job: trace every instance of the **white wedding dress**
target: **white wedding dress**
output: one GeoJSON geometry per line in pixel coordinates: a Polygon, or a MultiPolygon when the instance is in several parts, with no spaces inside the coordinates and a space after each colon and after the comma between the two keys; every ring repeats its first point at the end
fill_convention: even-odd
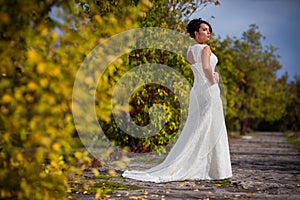
{"type": "MultiPolygon", "coordinates": [[[[165,159],[162,163],[150,169],[143,171],[125,171],[121,176],[142,181],[163,182],[189,180],[215,180],[229,178],[232,174],[229,147],[225,122],[224,118],[223,107],[220,95],[220,90],[218,84],[211,85],[205,76],[203,71],[201,58],[202,50],[207,45],[199,44],[194,44],[188,48],[188,59],[191,65],[194,75],[194,84],[190,92],[189,111],[187,119],[183,129],[177,141],[165,159]]],[[[211,52],[210,60],[210,64],[214,71],[218,60],[215,55],[211,52]]]]}

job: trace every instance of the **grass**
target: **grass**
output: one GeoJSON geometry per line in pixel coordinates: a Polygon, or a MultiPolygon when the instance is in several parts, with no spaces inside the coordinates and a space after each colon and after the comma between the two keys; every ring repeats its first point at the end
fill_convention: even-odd
{"type": "Polygon", "coordinates": [[[89,178],[91,179],[95,179],[110,180],[112,178],[119,178],[119,176],[115,176],[105,175],[98,175],[100,176],[96,176],[89,178]]]}
{"type": "Polygon", "coordinates": [[[231,181],[227,179],[223,179],[225,180],[220,180],[214,181],[214,185],[220,187],[220,186],[229,187],[231,185],[231,181]]]}
{"type": "Polygon", "coordinates": [[[286,138],[289,142],[293,143],[293,147],[296,149],[300,152],[300,139],[298,137],[294,136],[286,136],[286,138]]]}
{"type": "Polygon", "coordinates": [[[78,182],[77,183],[73,183],[71,187],[71,193],[88,194],[101,194],[101,196],[108,195],[106,194],[111,194],[116,190],[131,190],[140,189],[136,186],[126,185],[125,184],[117,183],[110,181],[111,178],[114,178],[114,176],[103,176],[99,175],[101,176],[96,176],[92,178],[82,179],[78,182]]]}
{"type": "Polygon", "coordinates": [[[113,191],[118,190],[126,190],[124,189],[132,190],[137,189],[139,188],[135,186],[131,186],[119,183],[115,183],[108,181],[104,181],[106,182],[100,182],[96,183],[86,191],[90,193],[95,193],[99,191],[99,190],[104,191],[105,194],[111,194],[113,191]]]}

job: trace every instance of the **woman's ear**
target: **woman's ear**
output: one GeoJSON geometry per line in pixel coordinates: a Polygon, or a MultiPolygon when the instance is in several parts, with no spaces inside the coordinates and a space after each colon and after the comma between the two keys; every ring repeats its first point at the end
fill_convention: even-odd
{"type": "Polygon", "coordinates": [[[199,33],[196,31],[194,31],[195,38],[197,38],[199,33]]]}

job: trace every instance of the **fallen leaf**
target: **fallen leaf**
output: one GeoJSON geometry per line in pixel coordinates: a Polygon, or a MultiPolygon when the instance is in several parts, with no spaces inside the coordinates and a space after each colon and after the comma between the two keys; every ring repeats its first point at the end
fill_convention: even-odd
{"type": "Polygon", "coordinates": [[[98,169],[94,168],[92,168],[92,172],[95,176],[99,176],[99,173],[98,169]]]}
{"type": "Polygon", "coordinates": [[[246,190],[248,189],[248,187],[244,185],[241,187],[246,190]]]}
{"type": "Polygon", "coordinates": [[[112,176],[117,176],[117,172],[115,170],[111,169],[109,169],[108,172],[109,175],[112,176]]]}

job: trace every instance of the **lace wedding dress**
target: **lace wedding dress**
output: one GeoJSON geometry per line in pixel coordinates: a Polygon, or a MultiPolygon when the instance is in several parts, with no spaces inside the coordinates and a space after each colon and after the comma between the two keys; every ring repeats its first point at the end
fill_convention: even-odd
{"type": "MultiPolygon", "coordinates": [[[[183,129],[177,141],[165,159],[162,163],[152,168],[145,171],[125,171],[121,176],[142,181],[163,182],[187,180],[215,180],[228,178],[232,176],[231,165],[228,141],[222,102],[220,96],[220,90],[218,84],[211,85],[205,76],[203,71],[201,57],[202,51],[205,45],[201,44],[194,44],[188,48],[188,59],[194,74],[194,84],[190,92],[189,111],[187,119],[183,129]]],[[[215,55],[211,52],[210,61],[210,65],[214,71],[218,60],[215,55]]]]}

